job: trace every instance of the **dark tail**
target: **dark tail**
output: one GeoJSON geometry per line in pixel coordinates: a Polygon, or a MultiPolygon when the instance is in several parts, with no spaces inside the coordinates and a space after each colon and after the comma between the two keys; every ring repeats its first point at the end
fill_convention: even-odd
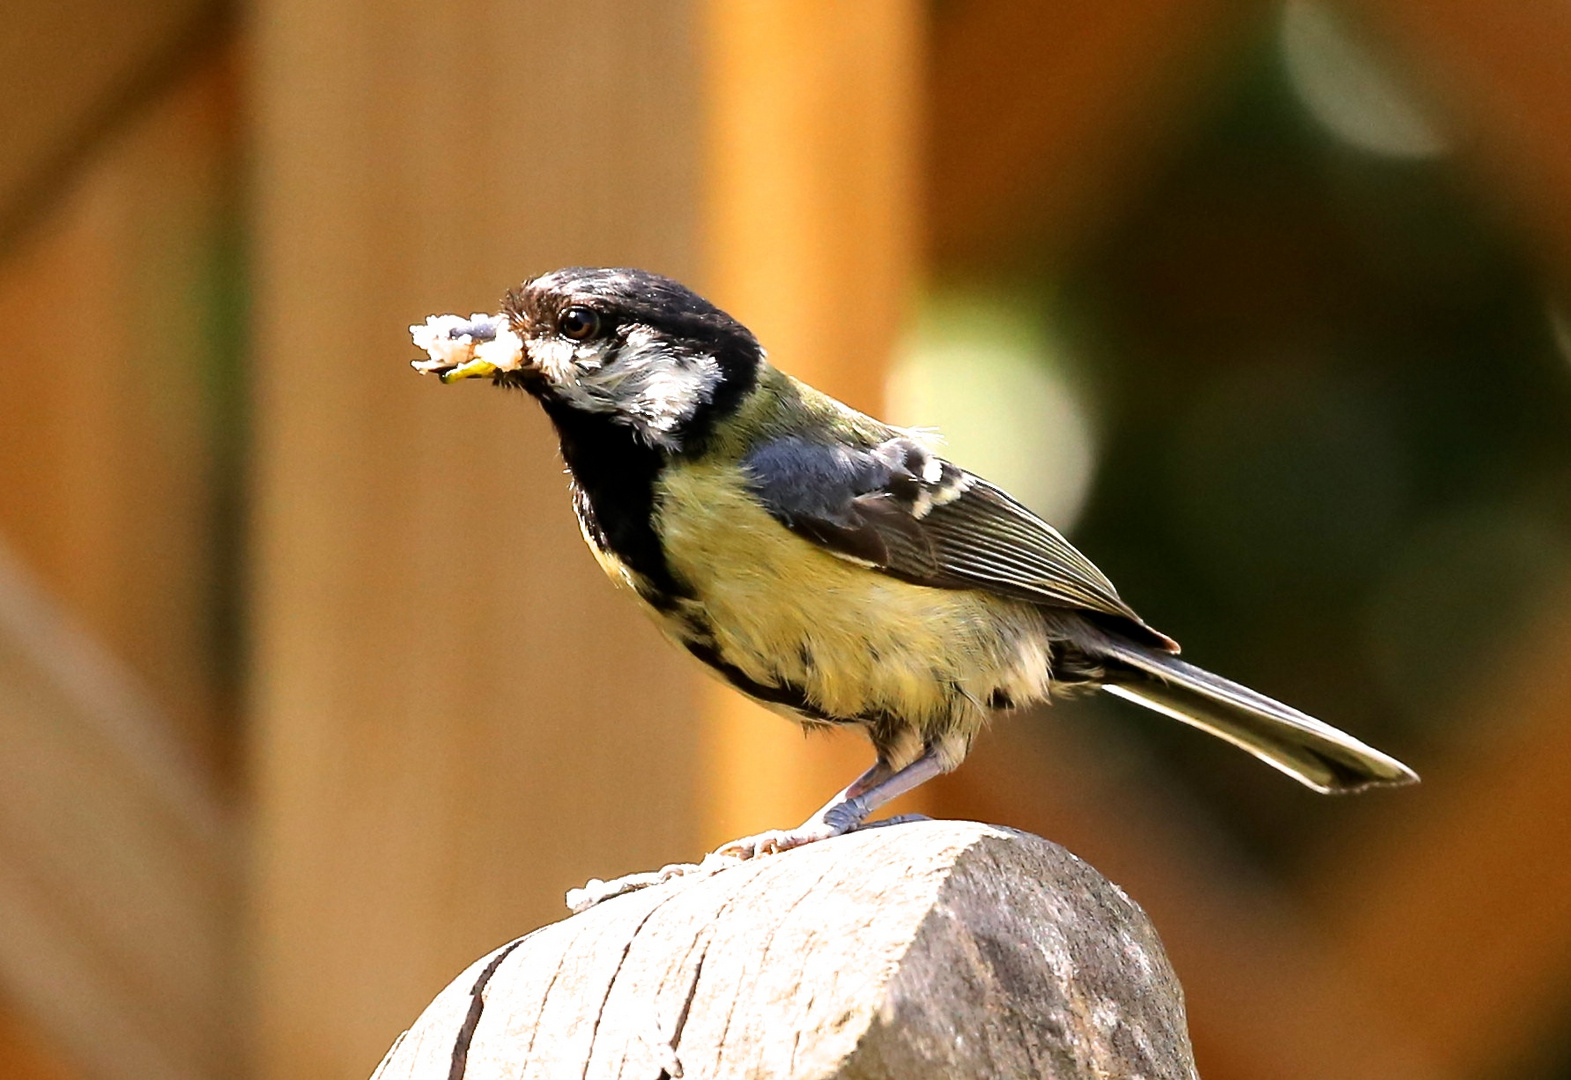
{"type": "Polygon", "coordinates": [[[1108,662],[1104,690],[1222,738],[1322,793],[1347,793],[1375,786],[1408,784],[1420,779],[1408,766],[1335,728],[1261,694],[1185,662],[1168,653],[1108,637],[1098,650],[1108,662]]]}

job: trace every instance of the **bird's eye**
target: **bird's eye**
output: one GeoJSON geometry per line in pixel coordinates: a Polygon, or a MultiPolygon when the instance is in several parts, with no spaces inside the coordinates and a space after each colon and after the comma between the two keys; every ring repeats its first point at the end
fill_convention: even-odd
{"type": "Polygon", "coordinates": [[[557,322],[557,329],[562,336],[577,341],[585,341],[594,337],[600,329],[600,319],[597,313],[590,309],[582,307],[570,307],[563,311],[557,322]]]}

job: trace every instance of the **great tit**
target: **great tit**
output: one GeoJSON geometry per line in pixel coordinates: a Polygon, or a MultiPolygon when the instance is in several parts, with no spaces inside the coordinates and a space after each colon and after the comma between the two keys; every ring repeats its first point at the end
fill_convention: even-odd
{"type": "Polygon", "coordinates": [[[872,742],[876,763],[800,826],[739,840],[722,849],[749,858],[857,829],[879,805],[960,764],[990,714],[1097,688],[1219,736],[1320,792],[1344,792],[1417,780],[1413,770],[1351,736],[1284,704],[1180,660],[1176,643],[1144,622],[1097,567],[1055,530],[1000,488],[936,454],[924,436],[867,417],[773,367],[747,327],[672,279],[635,269],[564,268],[530,280],[507,295],[501,316],[433,319],[410,330],[432,356],[413,365],[448,380],[480,376],[538,399],[557,431],[583,536],[608,576],[632,590],[666,635],[737,690],[806,726],[854,726],[872,742]]]}

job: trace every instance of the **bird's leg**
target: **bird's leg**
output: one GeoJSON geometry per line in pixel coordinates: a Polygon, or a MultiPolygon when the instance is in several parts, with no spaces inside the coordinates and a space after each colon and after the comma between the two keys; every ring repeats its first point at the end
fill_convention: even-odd
{"type": "Polygon", "coordinates": [[[846,833],[862,827],[867,817],[883,805],[943,772],[937,752],[930,748],[917,760],[898,770],[893,770],[881,760],[834,797],[798,827],[787,830],[775,830],[729,842],[717,850],[714,854],[747,858],[782,851],[846,833]]]}
{"type": "Polygon", "coordinates": [[[714,851],[699,864],[673,864],[652,872],[632,874],[609,881],[594,879],[567,894],[567,905],[573,912],[582,912],[604,900],[680,877],[707,876],[734,865],[736,860],[782,851],[863,828],[866,818],[878,808],[944,771],[936,751],[930,749],[914,762],[896,771],[880,760],[795,829],[771,831],[733,841],[714,851]]]}

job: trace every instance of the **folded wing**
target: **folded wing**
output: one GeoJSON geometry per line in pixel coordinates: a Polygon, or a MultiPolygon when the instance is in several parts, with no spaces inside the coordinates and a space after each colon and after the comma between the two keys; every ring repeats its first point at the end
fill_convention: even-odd
{"type": "Polygon", "coordinates": [[[913,438],[899,436],[868,450],[786,436],[756,446],[742,461],[755,494],[777,520],[835,554],[911,582],[939,588],[977,589],[1034,603],[1087,612],[1139,641],[1177,651],[1171,640],[1148,627],[1120,597],[1106,575],[1053,528],[999,488],[941,458],[913,438]]]}

